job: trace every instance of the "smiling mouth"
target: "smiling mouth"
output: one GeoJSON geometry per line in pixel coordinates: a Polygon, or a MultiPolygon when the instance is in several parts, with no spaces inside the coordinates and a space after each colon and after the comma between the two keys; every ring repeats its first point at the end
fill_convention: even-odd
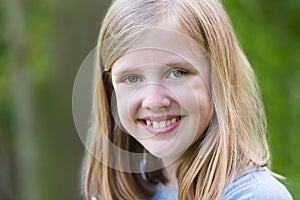
{"type": "Polygon", "coordinates": [[[159,120],[143,119],[138,120],[145,126],[149,128],[156,129],[163,129],[174,126],[176,124],[182,119],[182,116],[177,116],[179,117],[174,117],[166,120],[162,120],[158,121],[159,120]]]}

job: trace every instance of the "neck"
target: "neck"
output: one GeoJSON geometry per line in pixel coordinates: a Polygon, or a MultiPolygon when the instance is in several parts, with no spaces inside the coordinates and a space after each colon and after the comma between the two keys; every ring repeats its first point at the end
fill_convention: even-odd
{"type": "Polygon", "coordinates": [[[175,161],[174,163],[167,165],[164,169],[165,174],[168,180],[167,184],[165,185],[172,188],[178,188],[178,183],[176,175],[176,172],[177,166],[175,161]]]}

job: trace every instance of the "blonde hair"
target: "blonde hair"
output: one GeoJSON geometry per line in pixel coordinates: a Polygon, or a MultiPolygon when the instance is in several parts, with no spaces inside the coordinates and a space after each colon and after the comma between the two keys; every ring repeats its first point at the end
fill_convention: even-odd
{"type": "Polygon", "coordinates": [[[264,110],[258,85],[252,69],[237,41],[226,13],[218,0],[115,0],[110,8],[103,22],[98,43],[98,65],[96,75],[94,106],[93,114],[94,118],[90,131],[89,148],[91,152],[87,154],[84,164],[84,181],[86,198],[90,200],[92,195],[99,199],[144,199],[149,198],[155,193],[153,186],[159,182],[167,183],[162,170],[158,170],[146,173],[147,179],[142,178],[142,174],[125,172],[114,169],[105,164],[111,159],[120,159],[117,153],[113,157],[109,155],[110,151],[108,141],[129,152],[142,152],[143,148],[137,141],[128,134],[124,133],[115,122],[110,110],[113,90],[110,74],[111,66],[130,46],[137,36],[135,27],[146,26],[154,26],[163,20],[173,23],[181,33],[193,38],[208,53],[210,62],[210,86],[213,109],[213,114],[208,130],[180,157],[177,175],[179,191],[178,199],[221,199],[224,190],[237,174],[251,163],[257,166],[266,166],[269,160],[269,153],[266,136],[266,122],[264,110]],[[101,161],[97,158],[92,154],[96,154],[101,157],[101,161]],[[109,39],[104,49],[102,44],[109,39]]]}

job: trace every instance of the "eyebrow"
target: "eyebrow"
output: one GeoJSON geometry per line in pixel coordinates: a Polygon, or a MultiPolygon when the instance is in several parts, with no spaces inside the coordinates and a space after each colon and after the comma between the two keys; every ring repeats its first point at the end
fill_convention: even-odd
{"type": "Polygon", "coordinates": [[[180,67],[185,67],[194,68],[191,63],[187,62],[176,62],[172,63],[164,64],[165,65],[173,68],[180,67]]]}
{"type": "MultiPolygon", "coordinates": [[[[171,68],[181,68],[189,70],[192,72],[197,72],[196,68],[189,62],[171,62],[167,63],[147,63],[150,64],[157,64],[170,67],[171,68]]],[[[120,68],[125,68],[116,72],[115,75],[116,77],[120,77],[124,75],[125,74],[131,73],[132,71],[136,70],[138,71],[141,66],[143,66],[144,65],[140,65],[133,68],[129,69],[128,68],[129,65],[123,65],[125,66],[120,66],[120,68]]]]}
{"type": "Polygon", "coordinates": [[[172,63],[164,64],[172,68],[181,68],[191,71],[192,73],[196,73],[197,71],[197,69],[189,62],[176,62],[172,63]]]}

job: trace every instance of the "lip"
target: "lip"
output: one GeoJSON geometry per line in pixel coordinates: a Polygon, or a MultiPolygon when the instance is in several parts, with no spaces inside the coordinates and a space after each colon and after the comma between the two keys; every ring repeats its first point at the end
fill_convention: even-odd
{"type": "Polygon", "coordinates": [[[169,116],[158,117],[154,116],[150,117],[146,117],[138,120],[138,121],[146,130],[152,134],[159,135],[163,135],[167,134],[171,132],[179,126],[182,121],[184,117],[185,116],[177,115],[167,115],[169,116]],[[175,117],[180,117],[180,119],[175,123],[168,126],[164,128],[160,128],[156,129],[151,126],[149,126],[143,122],[145,121],[143,120],[161,121],[162,121],[174,118],[175,117]]]}

